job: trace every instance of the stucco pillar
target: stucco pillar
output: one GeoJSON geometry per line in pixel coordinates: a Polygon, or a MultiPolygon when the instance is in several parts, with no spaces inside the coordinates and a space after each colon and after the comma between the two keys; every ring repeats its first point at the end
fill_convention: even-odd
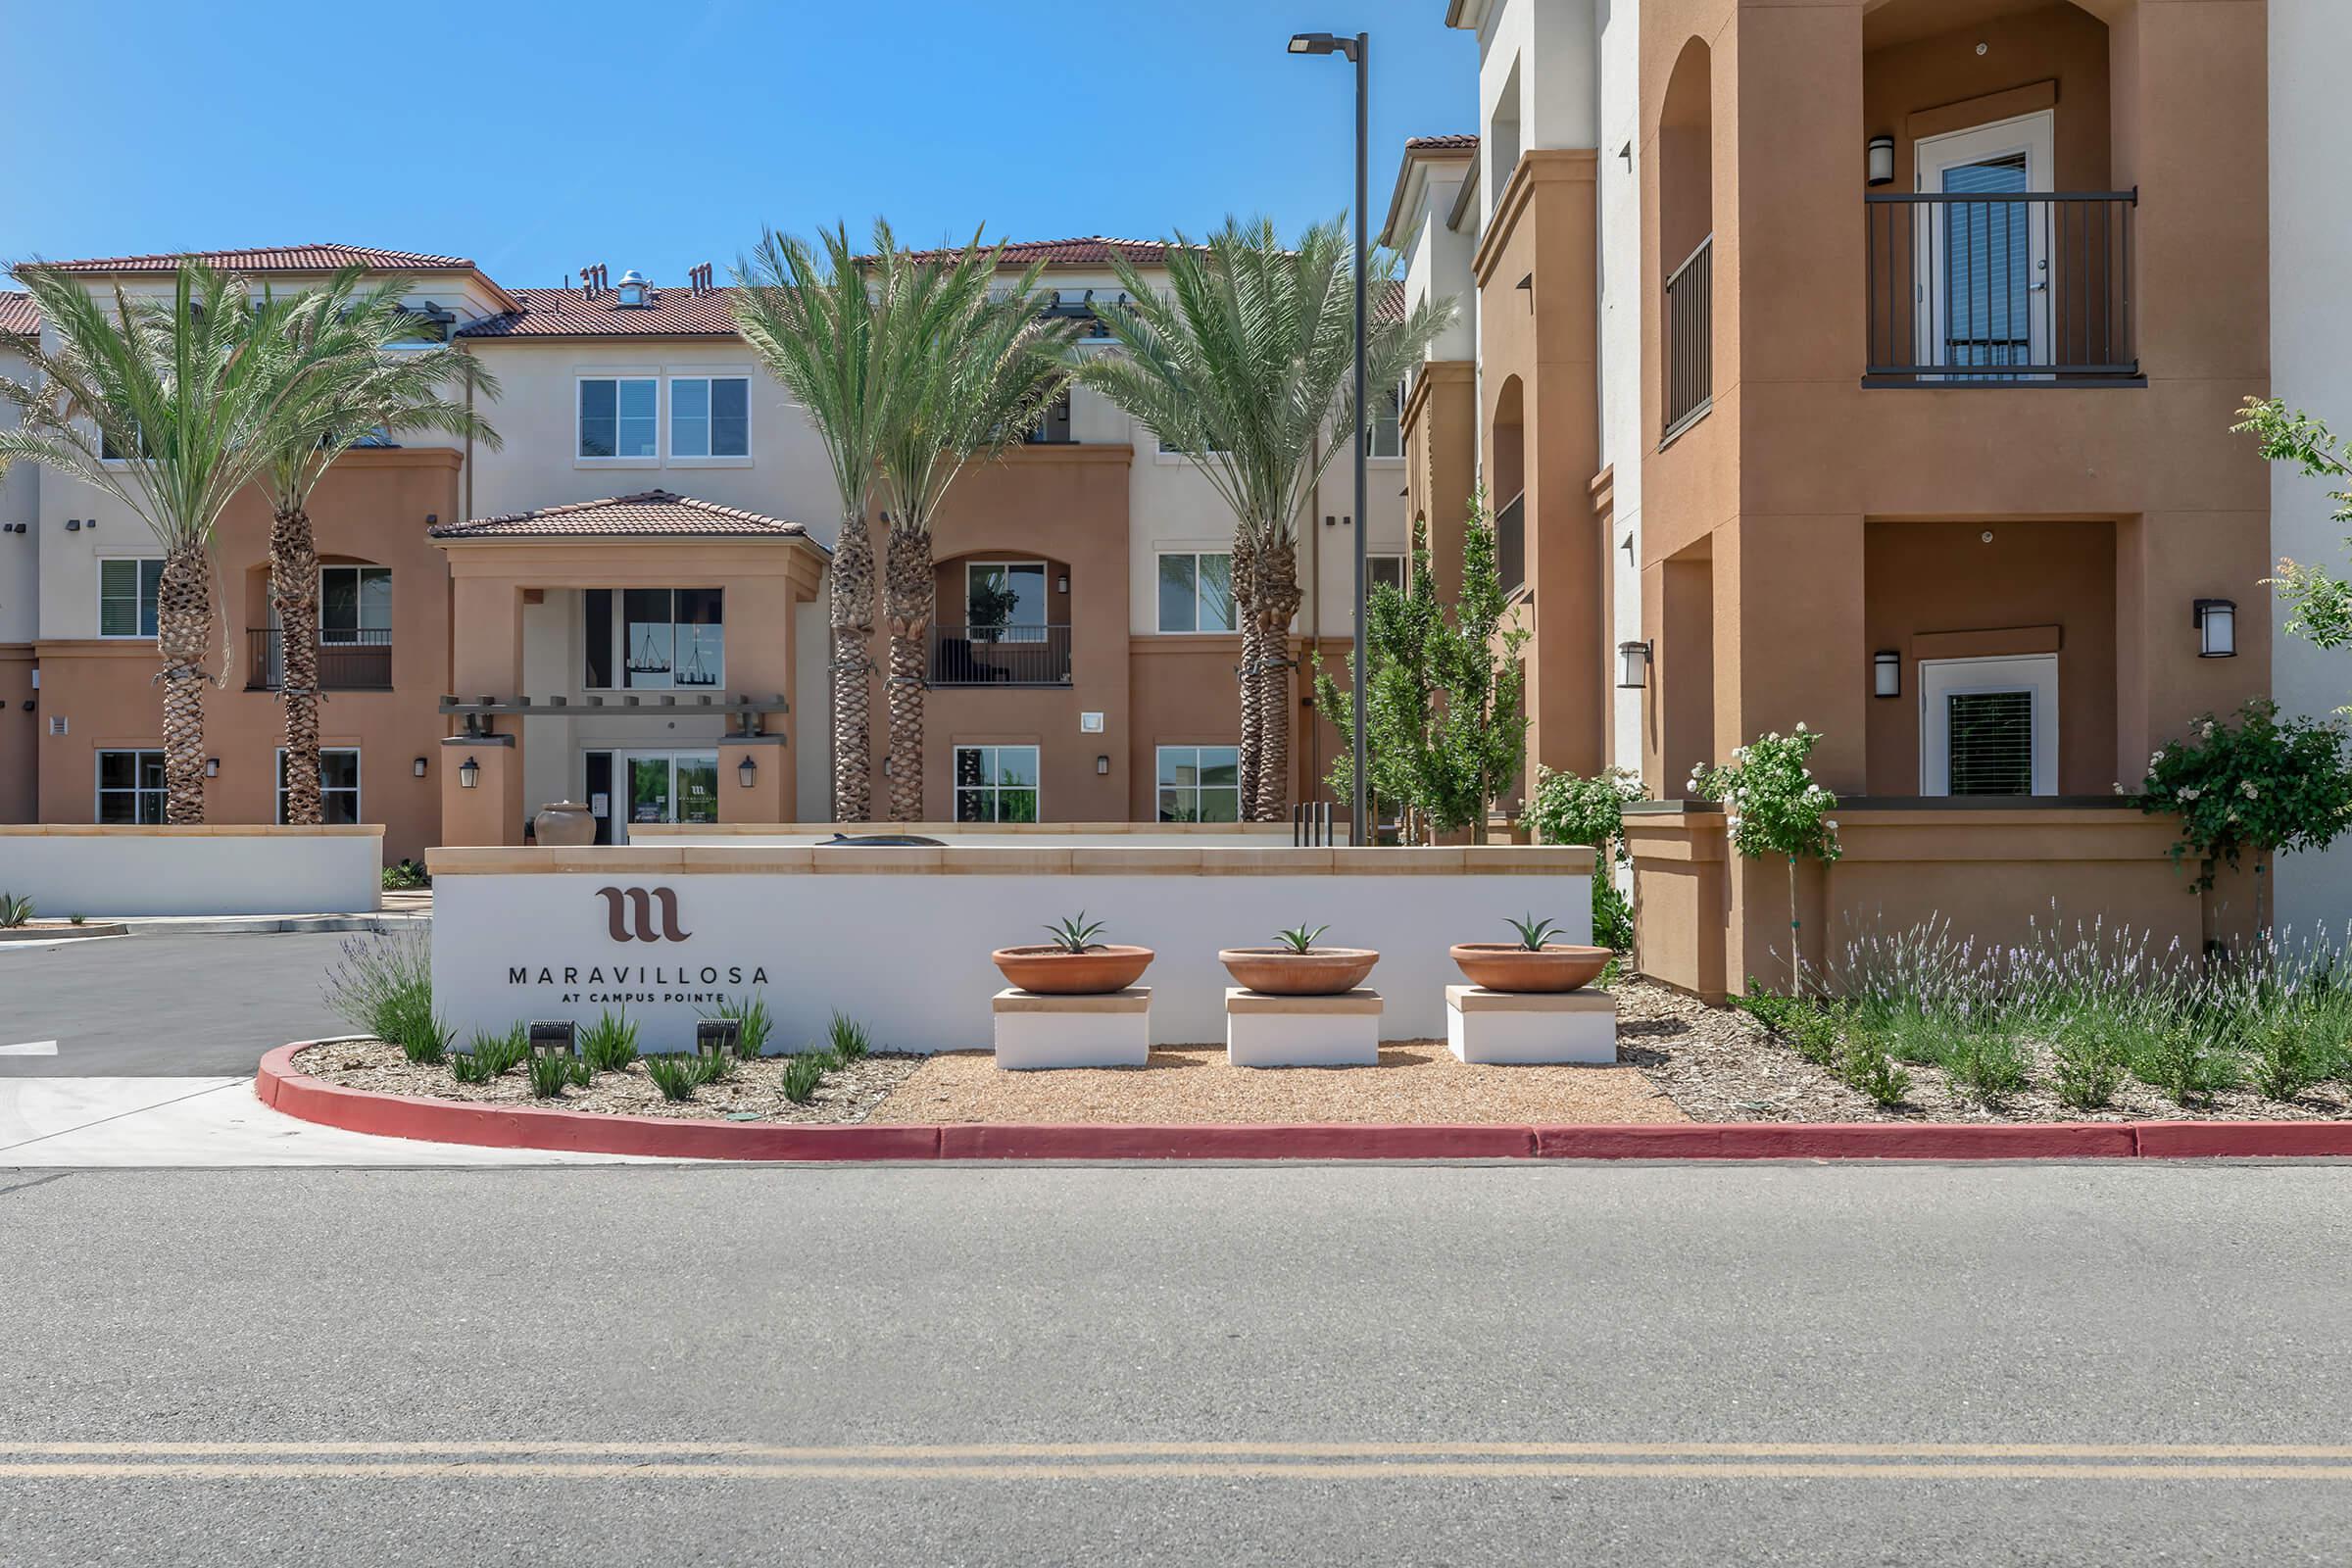
{"type": "Polygon", "coordinates": [[[446,737],[440,744],[441,843],[448,846],[496,846],[520,844],[523,807],[521,753],[514,735],[459,736],[446,737]],[[474,784],[466,786],[465,769],[469,762],[475,766],[474,784]]]}
{"type": "MultiPolygon", "coordinates": [[[[1478,481],[1478,437],[1476,412],[1476,366],[1468,361],[1434,361],[1423,364],[1403,415],[1403,448],[1407,461],[1407,517],[1426,520],[1434,575],[1441,598],[1449,602],[1459,591],[1463,537],[1470,501],[1478,481]]],[[[1509,498],[1489,496],[1491,506],[1509,498]]]]}
{"type": "Polygon", "coordinates": [[[1863,519],[1859,516],[1742,516],[1714,533],[1713,612],[1715,631],[1715,755],[1724,760],[1735,748],[1768,732],[1790,732],[1799,721],[1825,737],[1812,755],[1811,769],[1819,783],[1839,794],[1861,794],[1867,783],[1866,722],[1870,673],[1864,614],[1865,572],[1863,519]]]}
{"type": "Polygon", "coordinates": [[[750,738],[732,737],[721,741],[718,750],[718,818],[720,822],[788,823],[796,820],[796,792],[793,761],[782,735],[750,738]],[[742,770],[748,760],[753,770],[747,785],[742,770]]]}

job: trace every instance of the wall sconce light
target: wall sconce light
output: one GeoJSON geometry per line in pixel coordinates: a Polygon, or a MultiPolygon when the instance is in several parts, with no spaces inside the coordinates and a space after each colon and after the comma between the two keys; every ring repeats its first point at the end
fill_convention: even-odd
{"type": "Polygon", "coordinates": [[[1881,186],[1892,183],[1895,172],[1895,140],[1891,135],[1882,134],[1871,137],[1867,145],[1867,179],[1870,186],[1881,186]]]}
{"type": "Polygon", "coordinates": [[[2223,599],[2196,599],[2192,605],[2193,622],[2200,634],[2199,657],[2209,659],[2235,657],[2234,619],[2236,607],[2233,601],[2223,599]]]}
{"type": "Polygon", "coordinates": [[[1653,648],[1652,642],[1645,640],[1622,642],[1617,649],[1621,662],[1620,689],[1639,690],[1645,688],[1653,648]]]}
{"type": "Polygon", "coordinates": [[[738,772],[739,785],[744,788],[752,788],[755,784],[757,772],[756,760],[747,754],[739,763],[738,772]]]}
{"type": "Polygon", "coordinates": [[[528,1027],[529,1048],[533,1057],[560,1057],[573,1054],[574,1025],[571,1020],[533,1020],[528,1027]]]}
{"type": "Polygon", "coordinates": [[[1095,770],[1098,775],[1107,775],[1110,769],[1110,760],[1107,755],[1097,755],[1095,770]]]}
{"type": "Polygon", "coordinates": [[[204,776],[208,778],[218,777],[220,770],[220,760],[216,758],[207,758],[204,768],[204,776]]]}
{"type": "Polygon", "coordinates": [[[467,758],[458,769],[460,788],[469,790],[477,787],[479,774],[479,764],[475,759],[467,758]]]}
{"type": "Polygon", "coordinates": [[[413,776],[419,778],[427,777],[428,767],[428,759],[420,755],[413,760],[413,776]]]}
{"type": "Polygon", "coordinates": [[[1882,650],[1873,655],[1874,682],[1874,696],[1883,699],[1897,698],[1901,693],[1902,657],[1898,651],[1882,650]]]}
{"type": "Polygon", "coordinates": [[[1066,595],[1069,591],[1069,575],[1065,572],[1057,575],[1057,592],[1066,595]]]}

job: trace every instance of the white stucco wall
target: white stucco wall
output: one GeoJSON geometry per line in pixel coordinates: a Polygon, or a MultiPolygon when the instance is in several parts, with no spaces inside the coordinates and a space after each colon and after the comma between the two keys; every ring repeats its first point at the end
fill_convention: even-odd
{"type": "MultiPolygon", "coordinates": [[[[1595,0],[1493,0],[1480,27],[1481,221],[1490,217],[1516,161],[1512,151],[1493,134],[1498,121],[1517,120],[1517,152],[1535,148],[1592,148],[1600,136],[1595,81],[1599,72],[1595,0]]],[[[1630,9],[1631,0],[1601,0],[1613,9],[1630,9]]]]}
{"type": "MultiPolygon", "coordinates": [[[[1600,137],[1598,157],[1601,465],[1614,470],[1615,519],[1609,559],[1613,581],[1613,644],[1642,639],[1639,567],[1643,442],[1642,419],[1642,280],[1641,275],[1638,5],[1626,0],[1610,0],[1601,12],[1599,94],[1600,137]]],[[[1610,757],[1617,765],[1639,770],[1641,764],[1642,693],[1615,689],[1612,668],[1613,717],[1610,757]]],[[[1661,789],[1676,781],[1654,781],[1661,789]]]]}
{"type": "MultiPolygon", "coordinates": [[[[28,643],[38,634],[39,564],[44,532],[39,526],[40,467],[32,463],[20,463],[0,474],[0,643],[28,643]],[[16,534],[14,524],[26,524],[25,534],[16,534]]],[[[0,376],[20,380],[25,375],[25,361],[21,353],[13,353],[0,341],[0,376]]],[[[21,420],[13,408],[0,407],[0,429],[14,428],[21,420]]]]}
{"type": "Polygon", "coordinates": [[[382,827],[302,828],[218,827],[170,828],[0,826],[0,890],[32,899],[42,916],[119,916],[349,913],[378,908],[382,860],[382,827]]]}
{"type": "MultiPolygon", "coordinates": [[[[2352,7],[2341,0],[2272,0],[2269,10],[2273,389],[2288,404],[2329,420],[2337,430],[2352,430],[2352,313],[2344,304],[2345,279],[2352,276],[2352,161],[2347,161],[2341,63],[2352,54],[2352,7]]],[[[2342,840],[2326,856],[2285,856],[2277,869],[2278,922],[2308,933],[2325,926],[2339,937],[2352,919],[2352,842],[2342,840]]],[[[2331,521],[2326,484],[2278,466],[2273,471],[2273,553],[2348,570],[2345,529],[2331,521]]],[[[2352,703],[2352,650],[2323,651],[2284,633],[2274,616],[2274,680],[2277,697],[2290,710],[2322,714],[2352,703]]]]}

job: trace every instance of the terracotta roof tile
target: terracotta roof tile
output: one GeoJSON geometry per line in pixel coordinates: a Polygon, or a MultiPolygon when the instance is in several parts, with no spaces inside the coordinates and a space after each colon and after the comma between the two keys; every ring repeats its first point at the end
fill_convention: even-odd
{"type": "MultiPolygon", "coordinates": [[[[1141,241],[1102,236],[1082,236],[1052,240],[1009,242],[1004,245],[1003,261],[1008,265],[1025,267],[1033,264],[1108,266],[1114,253],[1138,268],[1162,266],[1167,246],[1159,241],[1141,241]]],[[[951,249],[911,252],[920,258],[956,254],[951,249]]]]}
{"type": "Polygon", "coordinates": [[[22,291],[0,291],[0,336],[30,337],[38,332],[40,323],[38,312],[29,294],[22,291]]]}
{"type": "Polygon", "coordinates": [[[1397,322],[1404,318],[1406,307],[1406,287],[1401,279],[1391,278],[1377,298],[1369,303],[1370,314],[1377,322],[1397,322]]]}
{"type": "Polygon", "coordinates": [[[727,290],[723,286],[699,295],[684,287],[654,290],[652,304],[621,307],[616,290],[608,287],[591,298],[575,289],[548,288],[511,290],[523,309],[486,318],[461,328],[458,336],[473,338],[553,337],[647,335],[663,336],[733,336],[736,330],[727,290]]]}
{"type": "Polygon", "coordinates": [[[56,271],[97,273],[137,272],[170,272],[184,260],[200,260],[219,270],[245,273],[332,271],[351,265],[388,270],[473,270],[471,259],[362,247],[332,241],[295,246],[128,256],[33,263],[38,267],[56,271]]]}
{"type": "Polygon", "coordinates": [[[804,526],[661,490],[432,526],[426,532],[435,539],[612,536],[703,536],[807,538],[804,526]]]}
{"type": "Polygon", "coordinates": [[[1479,144],[1479,136],[1473,133],[1449,133],[1441,135],[1409,137],[1404,144],[1408,151],[1475,150],[1479,144]]]}

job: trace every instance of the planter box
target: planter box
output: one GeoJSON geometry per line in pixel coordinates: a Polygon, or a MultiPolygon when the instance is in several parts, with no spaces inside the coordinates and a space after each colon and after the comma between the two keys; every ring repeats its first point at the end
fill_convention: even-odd
{"type": "Polygon", "coordinates": [[[998,992],[993,999],[995,1058],[1000,1069],[1034,1070],[1084,1067],[1145,1067],[1149,1059],[1151,988],[1139,986],[1108,994],[1086,996],[1040,995],[1011,987],[998,992]]]}
{"type": "Polygon", "coordinates": [[[1472,1064],[1613,1064],[1617,1061],[1615,998],[1597,989],[1550,994],[1498,993],[1467,984],[1446,987],[1448,1048],[1457,1058],[1472,1064]]]}
{"type": "Polygon", "coordinates": [[[1271,996],[1230,986],[1226,991],[1228,1064],[1247,1067],[1377,1065],[1384,1004],[1380,993],[1366,986],[1336,996],[1271,996]]]}

